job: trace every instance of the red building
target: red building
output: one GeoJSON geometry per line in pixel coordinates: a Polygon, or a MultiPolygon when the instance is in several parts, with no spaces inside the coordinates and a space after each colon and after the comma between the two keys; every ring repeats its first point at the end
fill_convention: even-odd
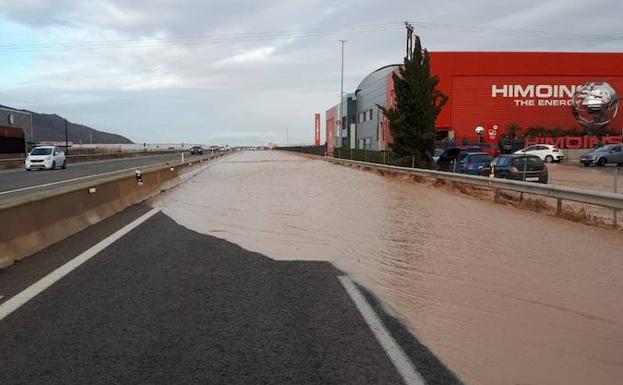
{"type": "Polygon", "coordinates": [[[335,106],[326,111],[325,115],[326,123],[326,136],[325,136],[327,147],[326,151],[330,154],[334,154],[333,153],[335,146],[335,131],[337,115],[337,106],[335,106]]]}
{"type": "MultiPolygon", "coordinates": [[[[479,125],[486,129],[485,140],[497,142],[497,135],[503,134],[511,123],[519,124],[523,129],[533,126],[569,128],[579,126],[572,114],[570,100],[576,87],[589,81],[605,81],[623,95],[623,53],[556,53],[534,52],[431,52],[431,73],[440,77],[439,89],[450,97],[437,120],[438,138],[448,137],[457,140],[478,140],[475,129],[479,125]]],[[[379,148],[385,148],[385,144],[391,140],[386,121],[383,121],[379,138],[379,148]]],[[[387,91],[386,106],[391,105],[394,95],[392,78],[390,73],[387,77],[387,91]]],[[[610,126],[619,132],[623,127],[623,114],[619,114],[610,126]]]]}

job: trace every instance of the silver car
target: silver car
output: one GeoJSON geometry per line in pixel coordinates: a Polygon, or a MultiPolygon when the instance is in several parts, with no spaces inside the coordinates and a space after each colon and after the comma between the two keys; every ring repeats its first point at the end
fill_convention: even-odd
{"type": "Polygon", "coordinates": [[[596,149],[588,153],[584,154],[580,157],[580,162],[587,167],[591,165],[604,166],[608,163],[615,163],[619,165],[623,165],[623,154],[622,149],[620,144],[611,144],[596,149]]]}

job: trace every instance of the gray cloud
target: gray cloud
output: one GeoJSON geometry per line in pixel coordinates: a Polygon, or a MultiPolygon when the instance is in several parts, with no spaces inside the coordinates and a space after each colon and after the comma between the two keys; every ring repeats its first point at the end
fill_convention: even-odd
{"type": "MultiPolygon", "coordinates": [[[[339,38],[347,38],[345,80],[346,90],[354,89],[367,73],[385,64],[400,62],[403,55],[404,33],[397,24],[396,29],[306,37],[288,34],[250,41],[247,35],[275,31],[324,30],[349,25],[373,25],[408,20],[427,22],[415,27],[429,50],[569,50],[573,51],[620,50],[622,41],[594,42],[584,40],[577,34],[599,34],[623,37],[623,30],[617,15],[623,14],[623,4],[613,1],[572,2],[564,0],[509,2],[476,0],[427,3],[404,0],[383,3],[368,0],[335,2],[326,0],[260,1],[226,0],[209,1],[187,0],[173,1],[106,0],[92,1],[0,0],[0,17],[27,27],[43,41],[127,41],[108,49],[34,50],[19,82],[13,83],[8,79],[0,93],[0,103],[72,115],[71,119],[127,135],[136,141],[172,141],[175,134],[187,140],[251,141],[255,143],[281,140],[287,125],[293,141],[311,141],[313,113],[324,110],[339,98],[339,38]],[[223,35],[243,37],[215,44],[208,38],[200,39],[198,44],[169,44],[166,39],[223,35]],[[485,29],[484,33],[469,32],[469,26],[515,29],[519,34],[501,34],[485,29]],[[567,34],[571,39],[534,37],[532,31],[552,31],[558,38],[567,34]],[[441,24],[452,24],[463,28],[445,27],[441,24]]],[[[2,35],[0,45],[16,40],[2,35]]],[[[20,53],[3,51],[3,55],[20,53]]]]}

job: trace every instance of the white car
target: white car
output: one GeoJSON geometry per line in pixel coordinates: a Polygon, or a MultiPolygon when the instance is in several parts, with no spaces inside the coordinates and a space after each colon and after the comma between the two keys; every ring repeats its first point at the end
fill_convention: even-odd
{"type": "Polygon", "coordinates": [[[34,169],[46,169],[51,170],[60,167],[64,169],[66,168],[66,159],[64,151],[59,146],[40,146],[34,148],[28,155],[25,161],[25,167],[26,171],[30,171],[34,169]]]}
{"type": "Polygon", "coordinates": [[[545,144],[539,144],[527,147],[521,150],[515,152],[515,154],[525,154],[536,155],[542,160],[548,163],[554,162],[558,162],[563,161],[564,157],[561,150],[557,146],[545,144]]]}

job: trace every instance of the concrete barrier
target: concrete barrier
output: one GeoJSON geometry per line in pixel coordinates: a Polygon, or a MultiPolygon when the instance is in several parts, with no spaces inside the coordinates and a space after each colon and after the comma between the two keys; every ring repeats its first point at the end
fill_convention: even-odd
{"type": "Polygon", "coordinates": [[[166,165],[154,166],[141,171],[142,181],[139,185],[135,172],[130,172],[93,181],[87,181],[49,191],[39,192],[16,198],[7,203],[0,204],[0,269],[8,266],[94,224],[179,183],[183,177],[194,171],[198,172],[212,156],[207,156],[197,159],[193,159],[191,163],[172,162],[166,165]]]}

